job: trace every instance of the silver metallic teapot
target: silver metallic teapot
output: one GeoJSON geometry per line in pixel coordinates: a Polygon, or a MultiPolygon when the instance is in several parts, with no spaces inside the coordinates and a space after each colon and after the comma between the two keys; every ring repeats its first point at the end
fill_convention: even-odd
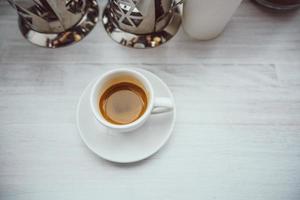
{"type": "MultiPolygon", "coordinates": [[[[179,6],[183,1],[175,0],[109,0],[103,16],[103,22],[106,30],[113,39],[124,45],[124,41],[121,42],[120,40],[127,40],[125,47],[126,46],[136,47],[131,45],[126,45],[132,40],[134,41],[136,37],[139,37],[139,40],[143,39],[143,35],[148,35],[148,41],[149,39],[149,35],[165,35],[174,36],[178,29],[181,23],[180,11],[179,6]],[[124,33],[124,37],[120,38],[116,37],[116,29],[124,33]],[[126,32],[134,35],[128,38],[129,35],[126,36],[126,32]]],[[[171,38],[162,38],[159,36],[162,39],[166,41],[171,38]]],[[[150,45],[144,44],[145,47],[151,47],[150,45]]],[[[143,48],[143,45],[137,48],[143,48]]]]}
{"type": "Polygon", "coordinates": [[[97,22],[99,12],[98,9],[98,5],[96,0],[8,0],[9,3],[16,9],[19,16],[19,24],[21,32],[27,39],[33,43],[41,46],[53,48],[67,45],[79,41],[90,32],[97,22]]]}

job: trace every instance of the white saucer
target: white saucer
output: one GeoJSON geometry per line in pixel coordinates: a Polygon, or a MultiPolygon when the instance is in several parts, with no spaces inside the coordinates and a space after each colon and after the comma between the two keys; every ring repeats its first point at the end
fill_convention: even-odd
{"type": "MultiPolygon", "coordinates": [[[[92,85],[94,82],[93,80],[87,87],[80,98],[77,108],[76,119],[77,117],[77,125],[81,138],[91,151],[102,158],[113,162],[124,163],[136,162],[144,159],[154,154],[166,143],[170,136],[174,127],[176,115],[176,109],[174,105],[174,111],[165,113],[152,115],[148,121],[141,127],[131,132],[125,133],[118,133],[106,128],[98,122],[91,111],[89,97],[92,85]]],[[[170,97],[175,104],[173,96],[167,85],[159,78],[155,75],[147,71],[138,69],[142,73],[146,76],[153,85],[156,97],[170,97]]]]}

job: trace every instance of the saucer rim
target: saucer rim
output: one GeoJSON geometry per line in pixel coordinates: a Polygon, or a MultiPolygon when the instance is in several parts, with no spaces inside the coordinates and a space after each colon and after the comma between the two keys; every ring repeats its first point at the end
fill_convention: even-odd
{"type": "MultiPolygon", "coordinates": [[[[148,153],[141,157],[136,159],[127,159],[122,160],[110,158],[99,153],[94,148],[90,146],[85,137],[82,130],[80,129],[79,124],[79,113],[80,107],[82,100],[87,93],[87,90],[91,89],[92,84],[96,81],[96,78],[91,81],[85,88],[82,93],[77,104],[76,113],[76,123],[77,129],[82,140],[85,145],[96,155],[103,159],[111,162],[124,164],[127,163],[133,163],[141,161],[146,159],[152,156],[158,152],[169,140],[173,132],[175,126],[176,118],[176,104],[174,96],[167,84],[159,77],[155,74],[149,71],[143,69],[129,68],[138,71],[147,77],[147,74],[151,75],[149,76],[154,76],[157,80],[158,81],[167,89],[174,106],[172,113],[172,122],[170,125],[170,127],[167,132],[166,136],[155,149],[155,150],[150,153],[151,154],[148,153]]],[[[145,125],[143,125],[139,128],[141,128],[145,125]]],[[[108,127],[102,126],[106,128],[108,127]]],[[[125,133],[120,133],[123,134],[125,133]]]]}

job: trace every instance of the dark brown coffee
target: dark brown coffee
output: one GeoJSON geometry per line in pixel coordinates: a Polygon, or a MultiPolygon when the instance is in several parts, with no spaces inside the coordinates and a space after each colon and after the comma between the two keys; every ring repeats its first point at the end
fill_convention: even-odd
{"type": "Polygon", "coordinates": [[[129,82],[122,82],[111,86],[103,93],[100,99],[99,104],[100,111],[105,119],[113,124],[122,125],[128,124],[133,122],[140,118],[144,113],[147,107],[147,96],[144,90],[139,86],[129,82]]]}

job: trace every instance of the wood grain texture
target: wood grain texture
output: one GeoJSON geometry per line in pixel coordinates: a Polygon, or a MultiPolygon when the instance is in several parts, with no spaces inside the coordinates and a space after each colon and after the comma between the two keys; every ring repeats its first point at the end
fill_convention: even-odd
{"type": "Polygon", "coordinates": [[[196,42],[188,38],[182,31],[169,43],[159,48],[148,50],[137,50],[124,48],[111,41],[100,25],[84,40],[78,44],[70,47],[55,50],[39,48],[30,44],[23,39],[17,28],[17,17],[6,1],[0,0],[0,200],[96,199],[167,200],[195,199],[216,200],[300,200],[300,11],[284,14],[267,12],[248,1],[244,1],[223,34],[215,40],[204,42],[196,42]],[[116,67],[138,67],[149,70],[159,76],[169,85],[175,96],[178,112],[174,135],[165,147],[157,154],[143,162],[127,165],[120,165],[107,162],[93,155],[80,140],[75,123],[75,110],[80,94],[89,82],[104,71],[116,67]]]}

